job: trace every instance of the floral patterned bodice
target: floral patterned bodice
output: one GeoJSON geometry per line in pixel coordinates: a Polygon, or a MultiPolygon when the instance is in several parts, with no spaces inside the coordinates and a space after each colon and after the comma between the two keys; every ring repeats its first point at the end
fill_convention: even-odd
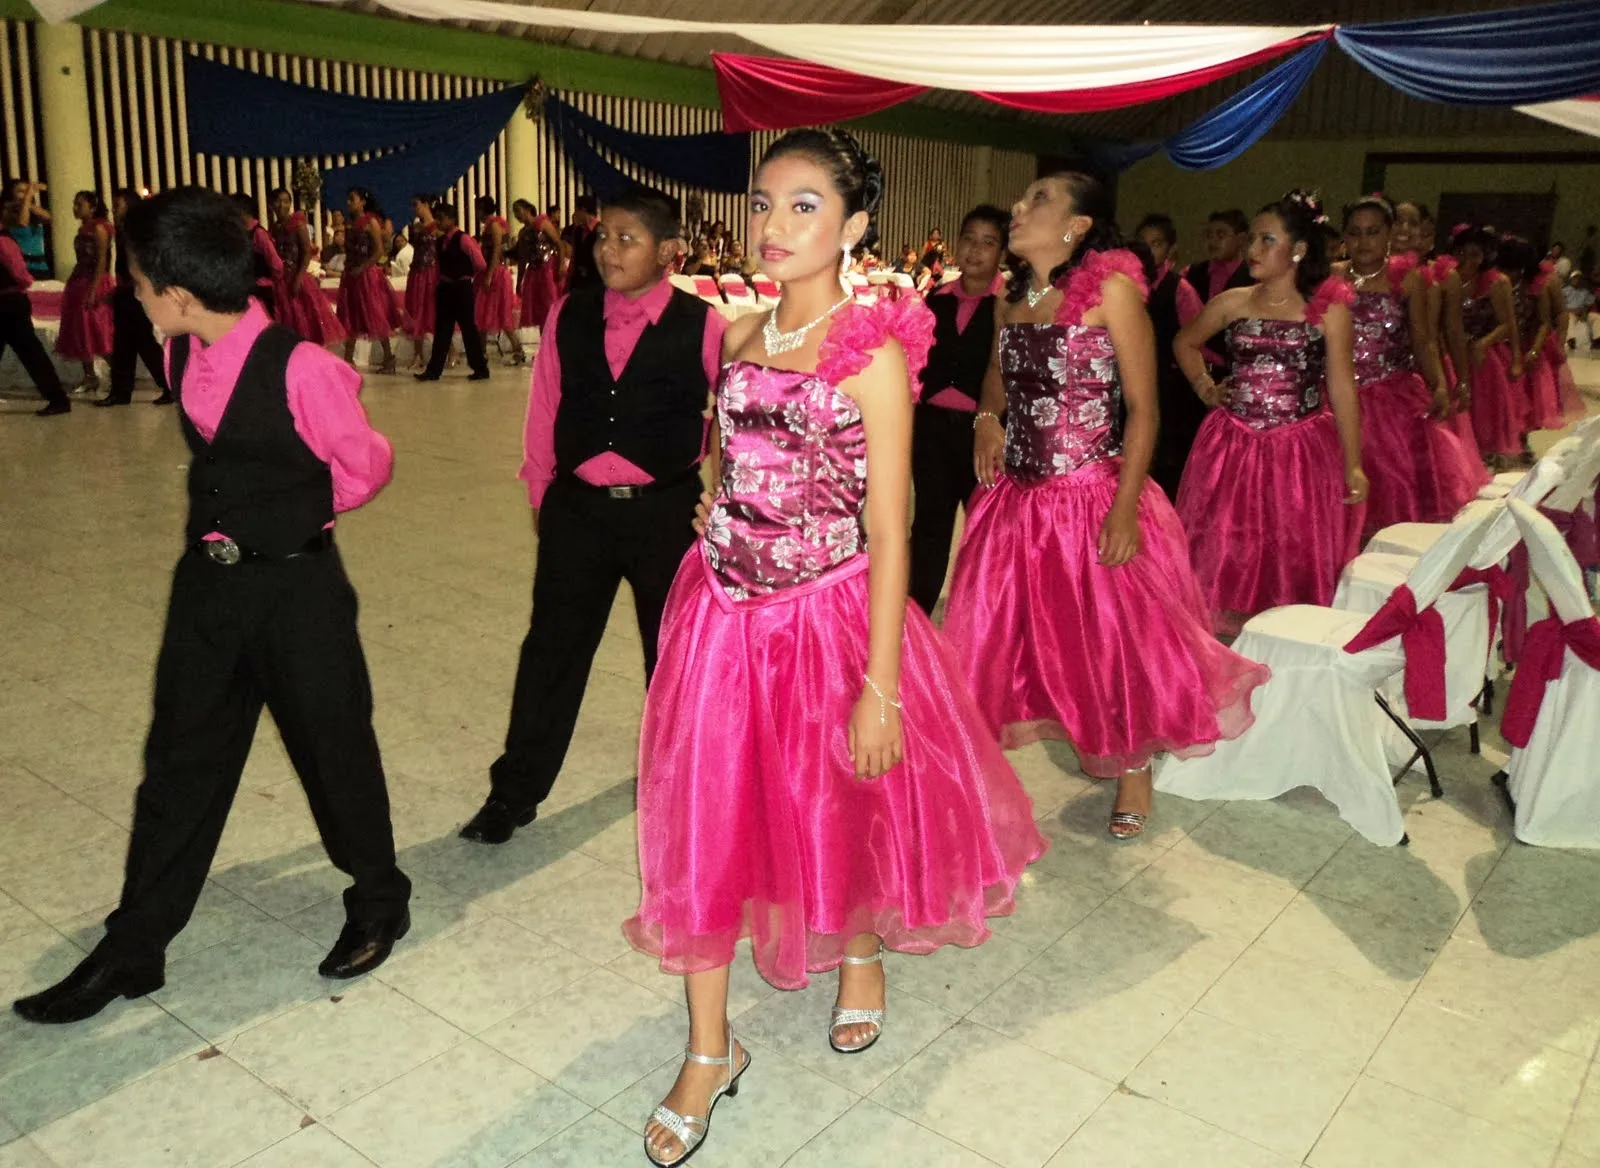
{"type": "Polygon", "coordinates": [[[737,602],[814,581],[864,552],[866,544],[862,520],[866,494],[866,439],[858,406],[839,386],[868,365],[872,351],[892,335],[904,346],[914,388],[932,340],[932,315],[920,299],[847,307],[837,315],[823,343],[816,372],[779,370],[742,360],[724,366],[716,403],[721,445],[722,489],[711,508],[702,545],[707,562],[729,596],[737,602]]]}
{"type": "Polygon", "coordinates": [[[346,231],[346,273],[372,259],[374,252],[374,246],[367,228],[369,224],[376,221],[374,216],[364,212],[346,231]]]}
{"type": "Polygon", "coordinates": [[[1227,342],[1233,370],[1232,388],[1226,410],[1251,429],[1263,431],[1303,419],[1320,409],[1324,401],[1326,368],[1326,341],[1320,324],[1330,305],[1337,303],[1352,307],[1357,295],[1349,283],[1336,275],[1324,280],[1307,303],[1304,321],[1247,317],[1234,321],[1227,329],[1227,342]]]}
{"type": "Polygon", "coordinates": [[[1462,321],[1464,331],[1468,339],[1475,340],[1486,336],[1498,327],[1498,319],[1494,308],[1492,290],[1496,282],[1494,271],[1486,271],[1480,277],[1476,284],[1464,289],[1462,304],[1462,321]]]}
{"type": "Polygon", "coordinates": [[[415,218],[409,226],[408,234],[413,250],[411,270],[425,270],[436,266],[438,229],[432,221],[426,222],[415,218]]]}
{"type": "Polygon", "coordinates": [[[1414,256],[1393,258],[1389,264],[1389,287],[1374,286],[1359,290],[1351,307],[1354,345],[1354,369],[1356,383],[1363,385],[1374,383],[1399,372],[1414,370],[1416,365],[1411,333],[1409,300],[1404,290],[1404,279],[1416,262],[1414,256]]]}
{"type": "Polygon", "coordinates": [[[1519,343],[1524,350],[1531,348],[1541,326],[1539,296],[1523,283],[1519,283],[1513,286],[1513,316],[1517,325],[1519,343]]]}
{"type": "Polygon", "coordinates": [[[282,261],[286,272],[291,273],[299,270],[303,260],[300,238],[300,229],[305,221],[304,215],[297,211],[287,219],[278,221],[271,230],[271,236],[275,247],[282,261]]]}
{"type": "Polygon", "coordinates": [[[112,230],[109,222],[102,219],[94,219],[82,225],[74,238],[74,248],[75,266],[70,276],[93,278],[97,268],[98,247],[96,237],[96,229],[104,228],[109,239],[112,230]]]}
{"type": "Polygon", "coordinates": [[[1121,454],[1121,379],[1108,330],[1103,327],[1023,323],[1003,326],[1000,342],[1000,358],[1007,399],[1005,462],[1008,475],[1021,482],[1037,482],[1056,475],[1070,474],[1089,463],[1121,454]]]}

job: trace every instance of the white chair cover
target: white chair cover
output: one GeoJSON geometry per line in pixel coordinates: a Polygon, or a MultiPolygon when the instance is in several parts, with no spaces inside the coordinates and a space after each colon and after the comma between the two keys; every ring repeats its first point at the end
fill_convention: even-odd
{"type": "MultiPolygon", "coordinates": [[[[1581,449],[1580,443],[1570,436],[1556,444],[1532,468],[1518,476],[1518,481],[1499,498],[1492,499],[1478,498],[1467,504],[1458,515],[1474,512],[1498,511],[1498,505],[1504,498],[1519,498],[1538,504],[1567,477],[1569,466],[1581,449]]],[[[1449,524],[1429,523],[1401,523],[1379,530],[1366,545],[1363,551],[1418,556],[1448,528],[1449,524]]],[[[1518,540],[1515,524],[1507,513],[1500,533],[1490,538],[1497,543],[1508,539],[1506,555],[1518,540]]]]}
{"type": "MultiPolygon", "coordinates": [[[[1392,760],[1404,759],[1403,738],[1374,701],[1376,688],[1406,665],[1399,638],[1360,652],[1348,654],[1343,648],[1369,623],[1368,615],[1312,606],[1290,606],[1265,612],[1248,621],[1233,647],[1237,653],[1270,666],[1273,677],[1255,694],[1255,724],[1236,740],[1219,743],[1213,754],[1189,759],[1164,758],[1156,769],[1156,788],[1192,799],[1270,799],[1298,786],[1312,786],[1329,799],[1352,827],[1374,843],[1394,846],[1405,836],[1390,770],[1392,760]]],[[[1493,519],[1492,513],[1463,516],[1413,564],[1406,578],[1420,612],[1435,602],[1466,565],[1493,519]]]]}
{"type": "MultiPolygon", "coordinates": [[[[1534,728],[1525,748],[1513,748],[1507,787],[1516,805],[1514,834],[1525,843],[1544,846],[1600,848],[1600,673],[1567,648],[1559,676],[1547,686],[1534,728]]],[[[1511,507],[1525,538],[1532,572],[1540,580],[1553,611],[1564,622],[1582,621],[1594,615],[1581,570],[1559,530],[1533,508],[1519,502],[1511,507]]]]}

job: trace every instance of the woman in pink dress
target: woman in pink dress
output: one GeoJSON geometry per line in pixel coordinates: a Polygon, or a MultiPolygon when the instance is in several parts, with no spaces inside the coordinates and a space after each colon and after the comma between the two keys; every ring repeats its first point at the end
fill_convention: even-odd
{"type": "Polygon", "coordinates": [[[841,280],[841,258],[869,234],[882,189],[881,171],[848,134],[806,129],[780,137],[761,161],[750,199],[749,239],[760,244],[763,270],[785,288],[776,310],[729,325],[716,413],[721,485],[669,597],[642,728],[638,793],[642,902],[624,928],[630,942],[685,978],[690,1012],[688,1055],[675,1085],[646,1127],[645,1154],[656,1165],[676,1165],[698,1150],[718,1099],[734,1093],[750,1059],[726,1025],[729,966],[740,938],[749,937],[757,969],[775,986],[800,989],[813,973],[840,968],[839,997],[826,1032],[835,1051],[853,1053],[870,1047],[885,1026],[882,948],[925,954],[945,944],[977,945],[990,936],[985,917],[1009,911],[1022,870],[1045,850],[1027,797],[961,683],[957,664],[919,609],[907,607],[910,448],[916,374],[931,347],[932,316],[918,300],[857,306],[841,280]]]}
{"type": "Polygon", "coordinates": [[[1511,282],[1513,315],[1528,401],[1527,430],[1560,430],[1586,413],[1565,364],[1564,343],[1553,346],[1560,362],[1551,359],[1550,351],[1560,313],[1553,311],[1547,288],[1553,265],[1542,261],[1532,243],[1519,237],[1507,237],[1500,242],[1496,264],[1511,282]],[[1566,374],[1564,386],[1560,374],[1566,374]]]}
{"type": "Polygon", "coordinates": [[[1251,615],[1287,604],[1331,604],[1341,569],[1358,551],[1369,487],[1362,459],[1360,410],[1353,374],[1352,287],[1329,272],[1330,231],[1317,199],[1297,190],[1260,211],[1252,222],[1248,259],[1255,286],[1224,291],[1177,335],[1174,354],[1198,395],[1214,408],[1201,427],[1181,485],[1176,509],[1188,534],[1192,561],[1218,634],[1234,635],[1251,615]],[[1200,348],[1208,337],[1225,329],[1234,374],[1221,384],[1209,378],[1200,348]]]}
{"type": "Polygon", "coordinates": [[[413,215],[407,229],[413,255],[406,277],[403,300],[406,317],[406,331],[413,344],[413,372],[426,369],[427,358],[423,340],[434,335],[436,318],[435,296],[438,284],[437,257],[437,243],[438,229],[432,216],[432,203],[428,195],[413,195],[411,203],[413,215]]]}
{"type": "Polygon", "coordinates": [[[1354,372],[1360,399],[1362,461],[1371,481],[1364,536],[1400,522],[1448,522],[1490,477],[1475,448],[1469,450],[1441,422],[1452,413],[1451,395],[1432,335],[1429,277],[1414,252],[1392,250],[1393,210],[1381,194],[1363,198],[1345,208],[1343,226],[1349,264],[1343,272],[1357,294],[1351,309],[1354,333],[1354,372]]]}
{"type": "Polygon", "coordinates": [[[383,215],[370,191],[353,187],[347,194],[347,206],[351,220],[346,235],[345,265],[340,281],[338,299],[338,320],[346,332],[344,359],[352,362],[357,339],[365,339],[379,346],[383,360],[374,372],[392,374],[397,371],[391,340],[401,323],[401,313],[380,259],[387,254],[383,215]]]}
{"type": "Polygon", "coordinates": [[[318,282],[307,270],[314,253],[306,214],[295,209],[293,195],[284,187],[271,192],[270,204],[273,221],[271,233],[274,244],[283,263],[282,283],[275,291],[275,302],[279,307],[280,320],[296,331],[303,339],[320,346],[340,343],[344,338],[344,331],[318,282]]]}
{"type": "Polygon", "coordinates": [[[510,261],[508,222],[498,214],[498,202],[489,196],[480,196],[474,204],[480,220],[478,242],[487,266],[479,282],[475,308],[476,321],[486,347],[492,342],[503,353],[509,349],[509,364],[522,365],[526,359],[516,336],[520,315],[520,308],[510,261]]]}
{"type": "Polygon", "coordinates": [[[104,203],[97,193],[85,190],[74,195],[73,214],[81,223],[74,241],[75,265],[67,281],[61,299],[59,329],[54,351],[62,357],[82,363],[83,381],[73,392],[95,393],[100,383],[95,368],[96,359],[111,354],[114,340],[114,317],[111,298],[115,290],[115,278],[110,273],[110,249],[114,231],[104,203]]]}
{"type": "Polygon", "coordinates": [[[1564,425],[1583,419],[1587,410],[1568,362],[1567,340],[1571,319],[1563,294],[1563,287],[1556,265],[1547,260],[1540,263],[1539,272],[1532,282],[1534,294],[1543,297],[1542,316],[1547,325],[1541,353],[1553,372],[1561,415],[1564,425]]]}
{"type": "Polygon", "coordinates": [[[1459,299],[1445,298],[1446,328],[1453,335],[1465,369],[1468,400],[1480,452],[1492,466],[1503,467],[1524,458],[1529,408],[1521,357],[1516,341],[1515,303],[1510,280],[1492,265],[1500,241],[1491,230],[1480,227],[1461,227],[1452,236],[1451,251],[1458,261],[1459,299]]]}
{"type": "Polygon", "coordinates": [[[529,201],[520,198],[513,203],[513,214],[521,225],[517,238],[515,251],[518,269],[519,328],[542,329],[557,298],[556,270],[561,250],[560,235],[549,218],[538,213],[529,201]]]}
{"type": "Polygon", "coordinates": [[[944,629],[985,720],[1008,749],[1045,737],[1070,741],[1085,774],[1119,783],[1108,831],[1119,840],[1140,835],[1152,805],[1150,762],[1157,753],[1202,754],[1250,725],[1250,692],[1267,679],[1267,669],[1234,654],[1210,636],[1208,613],[1189,563],[1185,535],[1164,493],[1146,477],[1157,431],[1155,340],[1145,307],[1148,273],[1138,257],[1122,247],[1107,189],[1088,175],[1063,172],[1035,181],[1013,210],[1009,248],[1017,257],[1008,296],[996,309],[997,341],[974,423],[975,470],[981,486],[966,522],[947,605],[944,629]]]}

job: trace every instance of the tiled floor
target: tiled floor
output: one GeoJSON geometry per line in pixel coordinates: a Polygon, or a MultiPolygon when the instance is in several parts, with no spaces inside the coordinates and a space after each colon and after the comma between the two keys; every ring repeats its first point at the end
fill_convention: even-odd
{"type": "MultiPolygon", "coordinates": [[[[1146,839],[1118,846],[1103,836],[1110,792],[1075,775],[1068,751],[1040,745],[1014,756],[1055,849],[1029,876],[1018,911],[981,950],[892,958],[889,1031],[876,1049],[854,1060],[831,1055],[823,1036],[832,986],[779,994],[742,963],[734,969],[732,1015],[756,1059],[741,1098],[723,1106],[699,1166],[991,1165],[1063,1168],[1402,1168],[1600,1168],[1600,858],[1517,845],[1489,776],[1504,753],[1492,732],[1480,758],[1458,736],[1443,743],[1444,801],[1408,784],[1410,848],[1368,846],[1314,798],[1222,806],[1163,798],[1146,839]]],[[[532,540],[517,465],[523,379],[500,372],[485,386],[374,379],[367,404],[399,450],[398,478],[373,506],[341,523],[339,536],[359,591],[404,864],[416,881],[415,929],[384,968],[362,984],[326,984],[313,968],[341,922],[338,890],[274,731],[264,728],[197,918],[172,948],[167,989],[72,1028],[39,1029],[0,1014],[0,1168],[248,1165],[252,1168],[639,1166],[639,1131],[673,1074],[685,1031],[680,986],[628,949],[616,927],[636,903],[631,780],[641,695],[640,652],[624,596],[603,646],[571,758],[546,815],[502,850],[461,843],[454,831],[478,803],[502,727],[529,597],[532,540]]],[[[163,605],[180,526],[185,455],[171,414],[144,404],[38,422],[15,400],[0,407],[0,997],[47,985],[81,957],[117,892],[163,605]]]]}

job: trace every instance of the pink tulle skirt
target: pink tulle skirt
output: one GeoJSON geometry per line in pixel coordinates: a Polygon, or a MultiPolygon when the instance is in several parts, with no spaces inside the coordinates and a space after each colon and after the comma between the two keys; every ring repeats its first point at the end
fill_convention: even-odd
{"type": "Polygon", "coordinates": [[[1346,505],[1343,460],[1335,420],[1327,410],[1262,432],[1250,428],[1220,408],[1207,416],[1193,447],[1180,488],[1177,510],[1188,536],[1191,560],[1218,634],[1234,635],[1249,617],[1273,607],[1291,604],[1331,605],[1342,567],[1358,552],[1366,507],[1346,505]]]}
{"type": "Polygon", "coordinates": [[[1098,538],[1117,491],[1120,462],[1108,459],[1030,486],[1003,477],[992,490],[980,488],[966,524],[946,612],[945,632],[984,718],[1008,749],[1045,737],[1071,742],[1085,774],[1108,779],[1147,765],[1158,752],[1188,756],[1209,753],[1216,742],[1242,733],[1251,724],[1250,693],[1270,676],[1266,666],[1243,659],[1213,638],[1204,599],[1189,563],[1184,531],[1163,492],[1147,480],[1139,500],[1140,553],[1128,564],[1107,568],[1098,561],[1098,538]]]}
{"type": "Polygon", "coordinates": [[[543,328],[557,297],[554,260],[529,267],[523,277],[519,292],[520,310],[518,323],[520,328],[543,328]]]}
{"type": "Polygon", "coordinates": [[[1533,407],[1533,429],[1559,430],[1583,418],[1587,412],[1569,366],[1565,347],[1552,329],[1547,336],[1537,361],[1526,371],[1533,407]]]}
{"type": "Polygon", "coordinates": [[[97,285],[91,275],[72,275],[65,284],[60,303],[59,329],[54,349],[56,353],[69,360],[89,361],[112,353],[114,341],[114,320],[111,297],[116,287],[115,277],[108,275],[102,278],[97,285]]]}
{"type": "Polygon", "coordinates": [[[1493,456],[1520,456],[1523,452],[1530,413],[1525,378],[1510,377],[1510,347],[1502,342],[1490,349],[1481,365],[1471,373],[1471,417],[1480,452],[1486,458],[1493,456]]]}
{"type": "Polygon", "coordinates": [[[345,337],[344,330],[317,280],[308,273],[302,273],[297,286],[292,288],[286,283],[278,283],[275,294],[278,319],[293,329],[305,340],[320,346],[341,343],[345,337]]]}
{"type": "Polygon", "coordinates": [[[436,321],[436,301],[435,296],[438,285],[438,267],[411,268],[407,275],[404,293],[404,306],[408,321],[408,336],[416,340],[434,333],[436,321]]]}
{"type": "Polygon", "coordinates": [[[502,263],[490,274],[486,285],[480,285],[475,304],[475,320],[480,331],[486,338],[501,332],[513,332],[518,328],[521,308],[516,293],[511,269],[502,263]]]}
{"type": "Polygon", "coordinates": [[[347,272],[342,276],[339,288],[337,316],[348,337],[375,340],[388,339],[402,324],[402,311],[382,268],[374,264],[366,267],[354,274],[347,272]]]}
{"type": "Polygon", "coordinates": [[[734,603],[716,580],[697,544],[683,560],[669,596],[641,734],[638,811],[642,896],[639,912],[622,926],[633,946],[658,958],[665,973],[701,972],[728,964],[740,937],[750,936],[757,970],[780,989],[804,987],[808,974],[836,967],[854,935],[876,932],[892,950],[925,954],[947,943],[973,947],[989,938],[985,917],[1010,913],[1020,873],[1047,848],[1033,821],[1030,801],[959,680],[957,665],[924,615],[907,606],[902,655],[904,761],[878,780],[857,781],[848,751],[847,729],[869,652],[866,555],[812,582],[754,600],[734,603]]]}
{"type": "Polygon", "coordinates": [[[1465,448],[1456,434],[1430,416],[1433,398],[1422,378],[1414,372],[1399,372],[1360,387],[1363,465],[1371,484],[1364,534],[1369,536],[1384,527],[1403,522],[1447,523],[1491,479],[1475,448],[1465,448]]]}
{"type": "Polygon", "coordinates": [[[1455,373],[1453,365],[1448,356],[1441,353],[1441,362],[1450,388],[1452,413],[1441,424],[1450,432],[1455,435],[1469,454],[1480,450],[1472,423],[1470,409],[1463,409],[1461,403],[1461,384],[1455,373]]]}

